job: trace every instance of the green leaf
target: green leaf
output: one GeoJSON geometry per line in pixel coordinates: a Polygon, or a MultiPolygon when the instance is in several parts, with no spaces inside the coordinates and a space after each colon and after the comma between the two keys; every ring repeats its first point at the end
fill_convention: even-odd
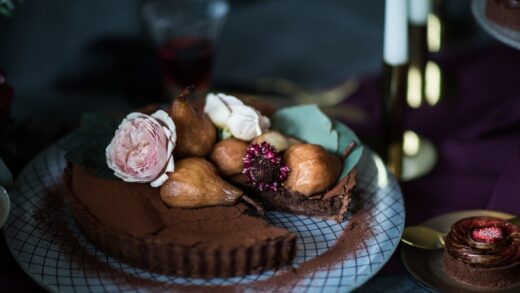
{"type": "Polygon", "coordinates": [[[233,137],[232,136],[232,135],[227,128],[225,129],[220,129],[219,127],[218,132],[218,139],[219,141],[233,137]]]}
{"type": "Polygon", "coordinates": [[[339,140],[338,149],[336,152],[337,155],[341,156],[350,143],[354,141],[357,143],[356,147],[344,161],[343,168],[340,177],[341,179],[345,176],[356,166],[360,159],[363,152],[363,146],[360,140],[352,130],[342,123],[338,121],[334,121],[334,127],[337,131],[339,135],[339,140]]]}
{"type": "Polygon", "coordinates": [[[331,120],[315,105],[300,105],[284,108],[278,111],[271,116],[272,129],[277,130],[286,135],[294,137],[308,143],[317,144],[322,145],[328,152],[336,153],[338,149],[338,133],[333,127],[331,120]]]}
{"type": "Polygon", "coordinates": [[[363,151],[363,146],[359,139],[352,130],[342,123],[337,121],[332,121],[315,105],[303,105],[299,106],[295,106],[282,109],[273,114],[271,118],[272,128],[286,135],[292,136],[305,142],[321,145],[328,151],[341,156],[350,143],[354,141],[358,144],[356,147],[344,161],[343,168],[340,178],[348,174],[356,165],[359,161],[363,151]]]}
{"type": "Polygon", "coordinates": [[[116,178],[108,167],[106,163],[105,151],[123,117],[124,116],[104,113],[87,113],[82,116],[80,128],[68,135],[59,142],[58,146],[62,149],[66,151],[65,159],[70,162],[82,166],[91,170],[98,176],[106,178],[116,178]]]}

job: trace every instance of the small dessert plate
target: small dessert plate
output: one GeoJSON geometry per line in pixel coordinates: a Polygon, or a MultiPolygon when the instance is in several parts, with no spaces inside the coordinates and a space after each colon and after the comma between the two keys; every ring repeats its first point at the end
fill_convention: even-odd
{"type": "Polygon", "coordinates": [[[4,225],[7,219],[7,217],[9,213],[10,207],[10,203],[8,194],[6,190],[1,186],[0,187],[0,229],[4,225]]]}
{"type": "MultiPolygon", "coordinates": [[[[401,246],[401,258],[404,265],[410,274],[422,285],[429,289],[444,292],[519,292],[520,286],[498,289],[482,288],[468,285],[455,280],[446,274],[442,267],[442,260],[443,250],[425,250],[406,245],[401,246]]],[[[437,216],[426,221],[419,225],[429,227],[448,234],[452,224],[461,219],[476,216],[487,216],[505,219],[510,219],[514,217],[513,215],[496,211],[484,210],[468,210],[449,213],[437,216]]]]}
{"type": "Polygon", "coordinates": [[[498,25],[491,21],[486,17],[486,0],[473,0],[471,4],[472,11],[475,18],[481,27],[491,35],[498,40],[516,49],[520,49],[520,32],[503,26],[498,25]]]}

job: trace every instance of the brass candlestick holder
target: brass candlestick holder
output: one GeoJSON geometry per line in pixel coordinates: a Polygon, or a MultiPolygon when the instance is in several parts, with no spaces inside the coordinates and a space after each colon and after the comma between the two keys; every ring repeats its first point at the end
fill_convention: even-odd
{"type": "Polygon", "coordinates": [[[382,156],[385,160],[389,169],[394,173],[398,180],[404,181],[413,179],[424,175],[430,171],[436,163],[437,157],[435,148],[430,141],[410,130],[405,130],[403,118],[407,107],[414,109],[427,104],[434,105],[439,102],[442,92],[442,76],[438,65],[429,59],[429,52],[437,52],[441,46],[442,24],[440,20],[440,0],[429,0],[399,1],[393,2],[387,1],[385,13],[385,32],[383,78],[383,147],[382,156]]]}
{"type": "Polygon", "coordinates": [[[408,181],[423,176],[433,169],[437,161],[437,154],[436,149],[431,141],[417,134],[413,130],[404,130],[404,110],[408,107],[407,100],[409,85],[409,79],[407,78],[410,69],[408,64],[400,65],[391,65],[384,63],[383,68],[384,109],[383,110],[383,144],[384,146],[382,155],[389,169],[396,177],[399,181],[408,181]]]}
{"type": "MultiPolygon", "coordinates": [[[[434,0],[432,3],[432,8],[428,16],[426,23],[422,24],[409,23],[409,51],[410,63],[407,76],[406,105],[412,109],[415,109],[426,106],[434,106],[440,101],[444,91],[444,82],[442,72],[438,64],[429,58],[430,54],[434,54],[440,50],[442,43],[442,34],[443,28],[440,15],[440,1],[434,0]]],[[[426,174],[433,169],[437,161],[437,152],[433,142],[411,130],[403,130],[402,159],[402,170],[400,174],[400,180],[406,181],[418,178],[426,174]]]]}
{"type": "Polygon", "coordinates": [[[384,150],[382,155],[384,160],[387,162],[387,166],[391,172],[395,175],[398,180],[400,179],[403,171],[403,117],[406,104],[407,80],[408,64],[396,65],[392,65],[385,63],[383,65],[383,88],[384,92],[383,101],[383,138],[384,150]]]}
{"type": "Polygon", "coordinates": [[[428,15],[426,23],[422,24],[416,24],[410,23],[409,28],[409,46],[410,66],[408,74],[408,80],[407,103],[412,109],[419,108],[426,105],[431,106],[436,106],[445,94],[445,79],[441,68],[435,61],[430,58],[431,55],[438,53],[443,45],[442,37],[444,29],[441,14],[441,6],[442,2],[438,0],[432,2],[432,9],[428,15]]]}
{"type": "MultiPolygon", "coordinates": [[[[436,105],[440,99],[441,87],[442,86],[439,66],[434,62],[428,59],[428,29],[426,25],[418,25],[410,24],[409,29],[410,64],[407,77],[407,82],[406,105],[412,109],[416,109],[427,105],[432,106],[436,105]]],[[[403,132],[402,159],[403,170],[400,178],[403,181],[409,181],[423,176],[433,169],[437,161],[437,154],[435,146],[431,141],[411,130],[406,130],[403,132]]]]}

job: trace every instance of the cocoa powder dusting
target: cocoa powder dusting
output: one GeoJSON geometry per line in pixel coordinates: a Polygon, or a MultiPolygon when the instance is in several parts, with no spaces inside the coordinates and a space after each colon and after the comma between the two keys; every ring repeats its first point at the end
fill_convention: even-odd
{"type": "MultiPolygon", "coordinates": [[[[331,269],[339,263],[354,256],[355,251],[361,248],[363,244],[363,240],[369,237],[371,233],[369,223],[372,211],[365,209],[355,209],[361,205],[354,204],[349,224],[339,238],[336,244],[326,252],[302,264],[297,268],[288,268],[278,271],[275,276],[265,280],[242,285],[226,286],[209,286],[179,285],[171,284],[144,278],[118,270],[99,260],[94,254],[81,244],[79,237],[69,225],[70,215],[67,204],[67,197],[68,189],[63,186],[58,186],[44,197],[43,203],[36,212],[36,218],[48,232],[45,236],[50,241],[60,246],[63,254],[67,254],[72,261],[78,263],[86,272],[95,274],[122,284],[127,284],[131,287],[143,287],[153,292],[160,291],[181,292],[201,292],[205,291],[218,292],[241,292],[248,288],[264,292],[271,292],[281,290],[287,291],[294,287],[303,279],[314,272],[327,270],[331,269]]],[[[358,198],[359,194],[354,196],[354,200],[358,198]]]]}
{"type": "Polygon", "coordinates": [[[324,253],[302,264],[296,269],[284,272],[266,280],[252,283],[249,286],[264,292],[272,292],[278,290],[286,291],[296,287],[297,284],[306,277],[317,271],[325,271],[333,269],[338,264],[349,258],[353,257],[355,252],[361,248],[363,244],[363,239],[367,239],[371,233],[369,224],[372,217],[371,211],[366,209],[358,209],[361,205],[356,202],[356,198],[360,198],[358,193],[354,200],[352,214],[349,224],[339,238],[334,246],[324,253]]]}

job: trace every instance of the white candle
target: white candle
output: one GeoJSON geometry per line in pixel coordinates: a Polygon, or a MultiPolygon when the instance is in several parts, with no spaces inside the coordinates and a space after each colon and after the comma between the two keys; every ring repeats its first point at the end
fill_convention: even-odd
{"type": "Polygon", "coordinates": [[[409,21],[414,25],[422,26],[426,24],[428,15],[430,13],[432,2],[431,4],[431,0],[409,0],[409,21]]]}
{"type": "Polygon", "coordinates": [[[408,62],[408,28],[407,5],[407,0],[386,0],[385,7],[384,47],[383,61],[390,65],[401,65],[408,62]]]}

